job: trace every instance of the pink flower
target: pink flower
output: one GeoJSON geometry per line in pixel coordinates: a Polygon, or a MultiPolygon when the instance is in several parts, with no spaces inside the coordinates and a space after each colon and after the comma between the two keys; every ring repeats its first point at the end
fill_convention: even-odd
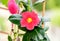
{"type": "Polygon", "coordinates": [[[16,0],[9,0],[8,3],[8,8],[11,14],[16,14],[18,11],[18,7],[15,1],[16,0]]]}
{"type": "Polygon", "coordinates": [[[20,22],[22,27],[26,27],[28,31],[29,30],[33,30],[35,25],[36,27],[38,25],[40,21],[37,14],[35,12],[31,12],[27,11],[28,12],[23,12],[22,14],[22,18],[20,22]]]}

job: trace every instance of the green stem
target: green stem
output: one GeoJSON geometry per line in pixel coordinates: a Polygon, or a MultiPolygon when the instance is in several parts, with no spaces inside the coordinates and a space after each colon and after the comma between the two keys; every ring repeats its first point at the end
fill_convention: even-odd
{"type": "Polygon", "coordinates": [[[28,11],[32,11],[31,6],[31,0],[28,0],[28,11]]]}
{"type": "Polygon", "coordinates": [[[20,34],[17,36],[23,36],[25,34],[20,34]]]}

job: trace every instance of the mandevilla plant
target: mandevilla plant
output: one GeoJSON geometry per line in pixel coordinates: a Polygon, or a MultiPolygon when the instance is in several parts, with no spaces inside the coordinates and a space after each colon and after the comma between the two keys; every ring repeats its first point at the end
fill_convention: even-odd
{"type": "MultiPolygon", "coordinates": [[[[22,35],[23,35],[22,41],[50,41],[46,33],[44,33],[48,30],[48,26],[47,28],[45,25],[43,29],[42,25],[45,21],[44,22],[44,18],[39,18],[37,13],[32,9],[34,9],[33,6],[32,4],[31,6],[32,2],[31,1],[33,0],[27,0],[25,3],[24,0],[8,0],[8,9],[12,15],[10,16],[8,17],[10,18],[8,18],[10,22],[17,25],[18,26],[18,30],[21,30],[25,32],[24,34],[20,34],[17,30],[17,32],[13,32],[14,36],[13,40],[11,36],[12,35],[8,36],[8,41],[20,41],[19,38],[20,40],[19,36],[22,35]],[[22,9],[24,10],[21,10],[22,9]],[[15,40],[16,39],[18,40],[15,40]]],[[[41,2],[43,2],[42,0],[41,2]]],[[[38,1],[37,0],[37,2],[38,2],[38,1]]],[[[40,1],[39,0],[39,2],[40,2],[40,1]]],[[[35,2],[35,4],[36,4],[36,3],[35,2]]]]}

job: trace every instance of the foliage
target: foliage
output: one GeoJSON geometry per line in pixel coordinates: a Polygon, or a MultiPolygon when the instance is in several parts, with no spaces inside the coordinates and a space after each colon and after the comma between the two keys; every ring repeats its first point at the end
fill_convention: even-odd
{"type": "MultiPolygon", "coordinates": [[[[33,11],[33,9],[36,9],[37,11],[42,11],[42,3],[43,3],[43,1],[40,2],[39,0],[37,1],[37,3],[36,2],[34,4],[31,3],[31,0],[27,0],[27,2],[25,2],[23,0],[20,1],[20,0],[18,0],[16,1],[18,5],[18,7],[21,7],[19,9],[24,7],[24,9],[21,11],[21,13],[13,14],[11,16],[9,16],[9,18],[8,18],[11,23],[16,24],[18,27],[18,29],[27,32],[23,35],[23,38],[22,41],[50,41],[46,33],[45,33],[48,30],[48,27],[44,27],[43,29],[42,25],[45,21],[44,21],[44,18],[42,18],[40,20],[41,20],[40,23],[37,26],[34,26],[35,28],[33,30],[28,30],[28,29],[26,29],[25,27],[21,27],[21,24],[20,22],[22,18],[22,13],[26,11],[32,12],[33,11]],[[22,6],[24,6],[22,7],[22,6]],[[37,7],[38,7],[38,8],[37,7]]],[[[17,32],[15,32],[13,31],[14,34],[14,39],[15,39],[20,36],[18,35],[20,33],[17,31],[17,32]],[[18,36],[16,37],[16,36],[18,36]]],[[[3,5],[3,4],[7,6],[8,0],[6,0],[6,2],[4,0],[1,1],[3,5]]],[[[12,38],[10,36],[8,36],[8,39],[9,41],[12,41],[12,38]]],[[[19,11],[20,12],[20,11],[19,11]]],[[[34,16],[34,15],[33,15],[34,16]]],[[[35,17],[36,17],[36,16],[35,17]]],[[[35,18],[34,18],[35,19],[35,18]]]]}
{"type": "Polygon", "coordinates": [[[15,24],[19,25],[20,23],[21,16],[18,14],[14,14],[16,15],[11,15],[9,18],[10,21],[15,24]]]}
{"type": "Polygon", "coordinates": [[[30,31],[25,28],[22,28],[21,25],[19,25],[19,21],[21,21],[19,20],[21,18],[21,16],[17,14],[17,15],[12,15],[9,18],[10,21],[15,24],[17,24],[19,29],[23,31],[27,32],[23,35],[23,41],[50,41],[46,33],[45,33],[48,30],[48,27],[44,27],[43,29],[41,25],[43,23],[43,20],[41,22],[40,25],[35,27],[34,30],[30,31]],[[18,19],[18,21],[16,21],[18,19]],[[17,17],[18,16],[18,17],[17,17]],[[15,18],[16,18],[16,19],[15,18]],[[11,20],[12,19],[12,20],[11,20]],[[15,19],[15,20],[14,19],[15,19]],[[16,22],[15,21],[16,21],[16,22]]]}
{"type": "Polygon", "coordinates": [[[12,41],[12,39],[9,35],[8,37],[8,41],[12,41]]]}

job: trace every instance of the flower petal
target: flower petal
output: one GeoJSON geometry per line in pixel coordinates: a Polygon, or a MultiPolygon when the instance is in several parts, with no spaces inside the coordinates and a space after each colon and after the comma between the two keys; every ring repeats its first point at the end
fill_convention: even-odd
{"type": "Polygon", "coordinates": [[[38,25],[40,21],[37,14],[35,12],[31,12],[27,11],[28,12],[23,12],[22,15],[21,26],[23,26],[27,28],[27,30],[33,30],[35,26],[37,26],[38,25]],[[31,23],[28,22],[27,19],[30,18],[32,19],[31,23]]]}

